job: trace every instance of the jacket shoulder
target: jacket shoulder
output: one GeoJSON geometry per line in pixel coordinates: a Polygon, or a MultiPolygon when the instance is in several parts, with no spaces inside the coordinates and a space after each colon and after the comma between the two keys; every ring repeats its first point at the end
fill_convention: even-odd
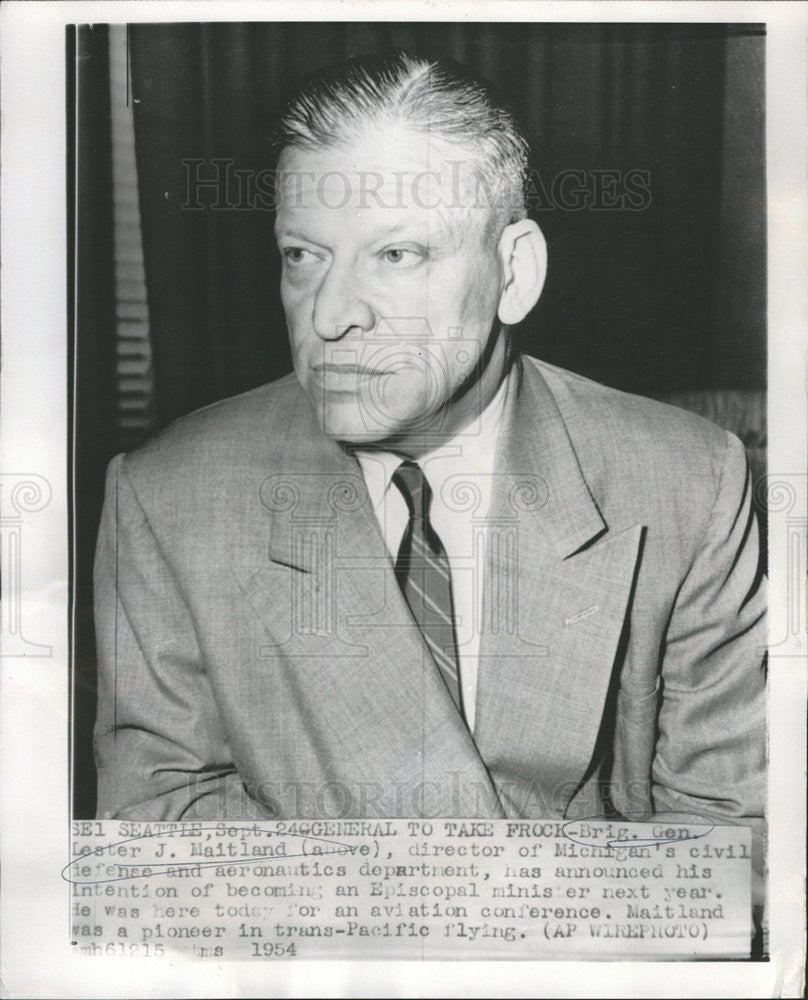
{"type": "Polygon", "coordinates": [[[136,478],[164,475],[198,466],[232,467],[239,464],[250,464],[260,457],[264,461],[271,460],[273,449],[280,449],[286,437],[292,414],[302,397],[297,378],[292,374],[233,397],[218,401],[177,419],[142,446],[125,455],[122,465],[128,474],[136,478]]]}
{"type": "Polygon", "coordinates": [[[627,453],[629,445],[644,451],[649,448],[656,458],[686,452],[695,460],[722,463],[729,442],[742,446],[736,437],[704,417],[670,404],[609,387],[585,377],[528,357],[527,362],[541,375],[553,395],[570,433],[577,439],[611,442],[622,453],[627,453]]]}

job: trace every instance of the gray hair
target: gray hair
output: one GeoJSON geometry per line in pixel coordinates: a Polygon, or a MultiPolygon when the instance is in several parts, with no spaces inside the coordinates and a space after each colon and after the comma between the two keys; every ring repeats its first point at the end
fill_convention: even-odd
{"type": "Polygon", "coordinates": [[[343,146],[365,135],[369,127],[389,123],[402,123],[413,129],[465,146],[477,152],[476,175],[503,225],[526,217],[525,196],[528,146],[510,111],[487,84],[473,77],[466,68],[450,59],[427,59],[393,51],[389,54],[355,57],[306,78],[283,112],[273,141],[277,150],[289,147],[308,149],[343,146]]]}

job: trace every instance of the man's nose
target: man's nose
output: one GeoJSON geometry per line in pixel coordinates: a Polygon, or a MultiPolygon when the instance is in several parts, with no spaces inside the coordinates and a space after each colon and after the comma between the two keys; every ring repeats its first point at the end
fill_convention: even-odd
{"type": "Polygon", "coordinates": [[[314,329],[318,336],[325,340],[339,339],[351,331],[368,332],[375,326],[375,315],[364,292],[361,276],[355,268],[333,263],[316,293],[312,318],[314,329]]]}

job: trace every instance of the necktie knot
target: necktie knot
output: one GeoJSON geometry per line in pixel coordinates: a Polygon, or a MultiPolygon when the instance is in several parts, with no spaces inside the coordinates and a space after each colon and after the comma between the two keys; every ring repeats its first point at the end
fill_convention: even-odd
{"type": "Polygon", "coordinates": [[[424,521],[428,520],[431,497],[431,489],[422,469],[417,463],[410,461],[404,461],[398,467],[393,475],[392,480],[401,493],[408,507],[410,516],[424,521]]]}

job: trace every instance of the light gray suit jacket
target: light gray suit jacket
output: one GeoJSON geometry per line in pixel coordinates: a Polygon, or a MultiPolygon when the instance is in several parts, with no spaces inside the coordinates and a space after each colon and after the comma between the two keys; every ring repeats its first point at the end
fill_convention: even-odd
{"type": "MultiPolygon", "coordinates": [[[[525,357],[517,366],[496,473],[483,562],[485,592],[474,739],[466,730],[410,618],[354,457],[322,435],[305,396],[292,376],[179,420],[142,450],[111,462],[96,562],[96,613],[99,659],[99,705],[95,740],[101,817],[161,819],[383,816],[578,817],[610,811],[634,820],[670,810],[753,824],[764,808],[765,740],[764,620],[757,534],[743,448],[735,437],[686,412],[615,391],[525,357]]],[[[458,488],[456,503],[474,503],[474,490],[458,488]]]]}

